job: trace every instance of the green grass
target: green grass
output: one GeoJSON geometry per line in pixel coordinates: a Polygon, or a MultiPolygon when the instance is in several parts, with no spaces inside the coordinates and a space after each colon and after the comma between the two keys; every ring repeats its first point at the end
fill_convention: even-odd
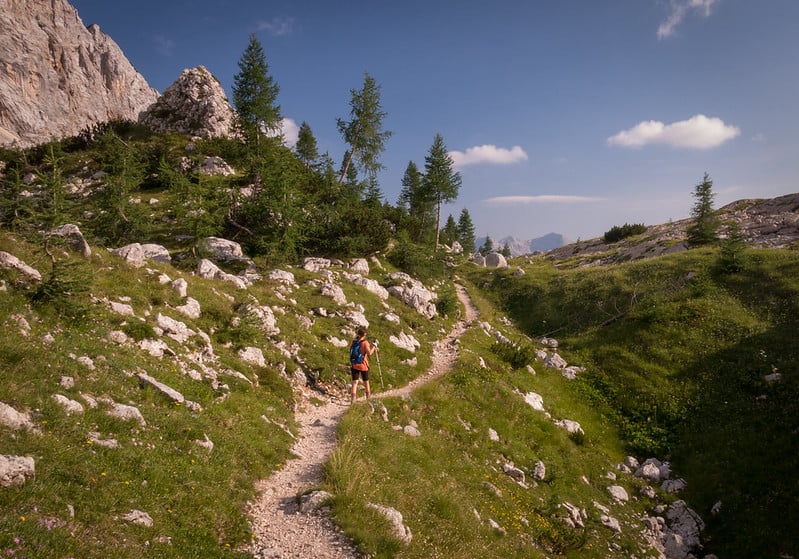
{"type": "MultiPolygon", "coordinates": [[[[24,286],[14,272],[0,271],[7,288],[0,296],[0,401],[29,414],[41,433],[15,432],[0,426],[2,454],[34,457],[37,476],[23,485],[0,490],[0,553],[15,552],[17,556],[103,558],[113,549],[116,558],[243,557],[251,539],[246,504],[255,497],[255,481],[266,478],[288,458],[293,440],[279,425],[286,425],[296,433],[292,411],[297,397],[290,383],[295,368],[317,373],[324,384],[348,387],[347,351],[328,342],[330,336],[346,339],[355,328],[339,315],[344,309],[318,293],[321,276],[290,267],[299,285],[280,297],[280,286],[267,278],[242,291],[227,283],[201,279],[182,268],[148,262],[147,267],[135,270],[103,249],[96,249],[89,260],[57,254],[59,261],[73,262],[86,273],[74,277],[81,290],[58,294],[62,284],[54,284],[54,297],[33,301],[34,285],[24,286]],[[198,335],[183,344],[161,336],[176,356],[153,357],[136,347],[140,338],[157,337],[155,316],[160,312],[211,338],[213,355],[198,335]],[[174,309],[186,302],[158,277],[163,274],[188,280],[188,295],[200,301],[202,315],[191,320],[174,309]],[[197,412],[171,401],[151,387],[143,387],[135,375],[142,371],[175,389],[202,408],[197,412]],[[266,334],[243,310],[248,304],[274,307],[280,334],[266,334]],[[105,399],[138,407],[146,421],[146,426],[108,416],[105,399]],[[219,376],[195,381],[186,373],[203,369],[186,355],[191,352],[206,352],[204,359],[219,376]],[[241,361],[237,352],[248,345],[261,348],[269,366],[262,368],[241,361]],[[68,416],[51,398],[56,392],[84,404],[84,414],[68,416]],[[150,529],[121,519],[134,509],[147,512],[155,522],[150,529]],[[122,299],[134,309],[135,318],[113,314],[107,302],[122,299]],[[119,444],[114,450],[89,441],[92,431],[119,444]],[[111,331],[125,331],[131,339],[123,346],[108,340],[111,331]],[[274,344],[283,341],[297,355],[289,358],[274,344]],[[330,310],[327,318],[313,316],[312,309],[321,306],[330,310]],[[207,437],[215,444],[211,452],[195,443],[207,437]],[[60,387],[61,377],[73,377],[74,388],[60,387]],[[17,316],[23,316],[31,329],[23,335],[17,316]],[[94,370],[78,362],[78,357],[92,358],[94,370]],[[248,381],[224,373],[227,368],[243,374],[248,381]],[[100,401],[96,408],[90,407],[84,394],[100,401]],[[314,321],[309,329],[304,316],[314,321]]],[[[403,384],[430,365],[427,356],[415,368],[400,363],[408,352],[393,351],[387,337],[405,331],[419,338],[426,356],[445,321],[421,319],[415,311],[393,298],[384,302],[363,288],[341,282],[349,300],[362,305],[373,324],[369,334],[381,338],[381,360],[386,386],[403,384]],[[401,317],[401,325],[389,324],[377,316],[389,309],[401,317]]],[[[45,273],[51,260],[39,246],[2,233],[0,246],[45,273]]]]}
{"type": "Polygon", "coordinates": [[[744,270],[734,275],[719,272],[717,251],[704,249],[650,260],[600,268],[561,270],[539,261],[521,279],[502,272],[473,271],[469,276],[478,286],[490,282],[486,292],[533,337],[551,333],[561,341],[561,354],[588,368],[575,385],[589,400],[606,407],[628,451],[641,457],[654,456],[671,459],[678,474],[689,482],[684,496],[706,521],[707,551],[730,557],[771,557],[799,552],[799,539],[796,535],[798,484],[790,473],[799,465],[795,439],[799,426],[799,338],[799,252],[780,250],[746,250],[744,270]],[[763,378],[773,372],[781,372],[784,380],[770,385],[763,378]],[[717,501],[722,501],[722,513],[712,517],[710,510],[717,501]]]}
{"type": "MultiPolygon", "coordinates": [[[[334,504],[339,521],[366,554],[376,557],[605,557],[611,539],[629,554],[639,553],[633,536],[617,536],[599,524],[592,500],[607,504],[622,521],[635,524],[644,502],[618,509],[609,502],[606,487],[612,483],[605,477],[624,457],[617,430],[603,416],[602,409],[586,401],[576,385],[537,364],[540,372],[534,376],[524,368],[513,369],[490,351],[492,340],[476,324],[461,338],[462,354],[452,373],[417,389],[409,398],[385,400],[390,423],[364,405],[356,406],[342,420],[339,432],[339,446],[327,469],[326,487],[337,495],[334,504]],[[400,511],[414,536],[407,547],[395,539],[367,503],[389,505],[400,511]],[[586,432],[585,439],[577,441],[523,401],[521,394],[531,391],[541,394],[552,417],[578,420],[586,432]],[[532,484],[532,472],[538,459],[547,464],[547,477],[535,487],[523,488],[501,471],[502,464],[510,461],[527,472],[527,481],[532,484]],[[588,509],[589,517],[584,530],[572,530],[562,521],[564,501],[588,509]],[[393,429],[395,425],[405,426],[413,419],[423,435],[415,439],[393,429]],[[490,518],[507,531],[504,536],[489,528],[490,518]],[[496,430],[501,439],[493,443],[488,437],[489,428],[496,430]],[[486,481],[503,491],[500,498],[487,488],[486,481]],[[481,356],[488,368],[479,366],[481,356]]],[[[475,293],[483,319],[498,327],[511,339],[524,337],[510,327],[503,327],[489,305],[475,293]]],[[[620,481],[631,494],[637,494],[639,483],[630,477],[620,481]]]]}

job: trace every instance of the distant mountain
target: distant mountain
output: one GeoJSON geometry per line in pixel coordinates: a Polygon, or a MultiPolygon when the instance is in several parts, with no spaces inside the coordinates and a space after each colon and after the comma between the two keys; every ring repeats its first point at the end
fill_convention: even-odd
{"type": "MultiPolygon", "coordinates": [[[[556,233],[549,233],[549,234],[530,240],[524,240],[509,236],[499,239],[492,239],[495,250],[499,250],[507,244],[510,250],[511,256],[518,256],[538,252],[546,252],[553,249],[558,248],[570,242],[562,234],[556,233]]],[[[485,243],[486,237],[480,237],[476,239],[476,245],[478,249],[485,243]]]]}

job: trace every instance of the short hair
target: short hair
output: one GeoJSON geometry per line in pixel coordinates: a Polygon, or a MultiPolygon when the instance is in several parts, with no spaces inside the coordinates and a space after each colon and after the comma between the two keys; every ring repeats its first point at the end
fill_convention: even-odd
{"type": "Polygon", "coordinates": [[[356,332],[356,333],[358,337],[362,337],[366,335],[367,331],[363,328],[358,328],[356,332]]]}

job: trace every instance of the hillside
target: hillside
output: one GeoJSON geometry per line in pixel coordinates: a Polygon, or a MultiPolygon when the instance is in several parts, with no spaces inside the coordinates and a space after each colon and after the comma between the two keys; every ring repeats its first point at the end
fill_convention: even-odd
{"type": "MultiPolygon", "coordinates": [[[[360,323],[382,342],[375,392],[390,391],[427,376],[438,346],[461,313],[452,282],[463,283],[481,313],[448,348],[456,354],[451,372],[410,392],[342,410],[337,443],[319,481],[290,488],[298,500],[323,489],[323,506],[298,512],[296,522],[330,513],[356,552],[377,557],[610,557],[684,557],[687,552],[731,557],[741,548],[751,557],[796,553],[793,477],[772,475],[774,462],[793,468],[795,385],[796,252],[789,249],[794,215],[790,198],[737,205],[750,245],[779,237],[786,248],[747,249],[744,271],[729,275],[718,268],[716,249],[693,250],[627,262],[602,260],[622,247],[630,254],[650,254],[648,234],[673,228],[669,223],[599,251],[590,262],[574,244],[565,254],[513,260],[508,271],[481,269],[454,254],[434,261],[424,247],[389,237],[391,226],[373,230],[329,215],[332,209],[370,207],[369,220],[400,219],[357,194],[354,184],[331,192],[325,182],[303,181],[307,209],[286,225],[263,199],[291,200],[259,185],[246,170],[247,155],[236,142],[158,135],[128,125],[109,128],[95,139],[72,139],[23,151],[5,151],[0,202],[2,271],[0,355],[3,463],[1,549],[48,558],[56,551],[82,557],[140,557],[144,548],[159,557],[269,556],[276,542],[253,535],[259,518],[252,517],[263,481],[282,471],[296,449],[307,410],[346,404],[349,381],[344,348],[360,323]],[[303,239],[291,238],[303,218],[314,225],[303,239]],[[390,509],[402,515],[402,533],[382,514],[390,509]],[[309,247],[341,259],[297,256],[309,247]]],[[[293,155],[277,145],[264,145],[262,157],[281,164],[287,178],[308,177],[293,155]]]]}

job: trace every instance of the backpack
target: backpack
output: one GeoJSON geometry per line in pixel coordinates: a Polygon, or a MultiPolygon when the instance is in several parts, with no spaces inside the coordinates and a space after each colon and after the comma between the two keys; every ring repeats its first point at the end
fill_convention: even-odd
{"type": "Polygon", "coordinates": [[[361,339],[355,339],[352,343],[350,349],[350,364],[359,364],[363,362],[364,356],[360,351],[361,339]]]}

